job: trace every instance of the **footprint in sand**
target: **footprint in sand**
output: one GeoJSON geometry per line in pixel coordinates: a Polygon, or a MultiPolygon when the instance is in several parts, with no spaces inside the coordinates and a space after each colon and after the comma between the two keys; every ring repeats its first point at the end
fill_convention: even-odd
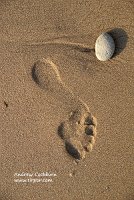
{"type": "Polygon", "coordinates": [[[58,66],[57,66],[49,59],[42,59],[34,63],[32,70],[32,75],[33,79],[38,85],[40,87],[55,98],[58,98],[65,103],[69,111],[69,113],[65,120],[59,124],[57,131],[58,135],[61,137],[65,144],[66,151],[74,158],[79,160],[85,158],[86,152],[90,152],[92,149],[95,142],[96,136],[96,128],[97,124],[96,119],[90,112],[88,106],[79,98],[75,96],[74,95],[70,89],[65,84],[62,80],[59,73],[58,66]]]}

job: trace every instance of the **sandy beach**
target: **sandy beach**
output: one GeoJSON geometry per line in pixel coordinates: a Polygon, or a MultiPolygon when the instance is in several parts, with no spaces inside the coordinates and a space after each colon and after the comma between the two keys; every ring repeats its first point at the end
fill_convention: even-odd
{"type": "Polygon", "coordinates": [[[41,0],[0,0],[0,102],[1,166],[1,187],[0,200],[134,200],[134,102],[134,22],[134,5],[133,1],[127,0],[101,0],[51,0],[47,1],[41,0]],[[103,32],[108,32],[114,39],[116,48],[113,58],[104,62],[97,59],[94,51],[96,38],[103,32]]]}

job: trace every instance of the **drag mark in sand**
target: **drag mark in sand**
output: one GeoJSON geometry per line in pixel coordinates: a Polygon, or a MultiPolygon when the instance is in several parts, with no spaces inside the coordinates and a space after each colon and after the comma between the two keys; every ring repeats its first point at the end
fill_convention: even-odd
{"type": "Polygon", "coordinates": [[[69,114],[66,119],[59,124],[57,131],[58,134],[63,141],[65,145],[66,151],[74,158],[78,160],[85,158],[86,152],[88,152],[92,151],[93,146],[95,142],[96,136],[96,131],[97,121],[95,117],[93,116],[89,110],[88,106],[79,98],[75,96],[74,95],[72,91],[66,85],[62,80],[62,79],[59,73],[58,66],[54,63],[53,63],[51,59],[47,58],[48,59],[42,59],[35,62],[32,68],[32,75],[33,79],[37,84],[40,87],[46,92],[47,92],[55,98],[63,99],[61,100],[65,102],[65,103],[69,110],[69,114]],[[75,103],[75,106],[70,107],[70,105],[74,105],[75,103]]]}

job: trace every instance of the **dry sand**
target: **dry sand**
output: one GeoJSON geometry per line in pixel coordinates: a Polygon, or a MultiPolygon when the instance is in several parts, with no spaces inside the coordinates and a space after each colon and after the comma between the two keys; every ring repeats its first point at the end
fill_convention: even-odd
{"type": "MultiPolygon", "coordinates": [[[[47,1],[41,0],[0,0],[0,71],[0,130],[2,142],[1,149],[1,193],[0,200],[110,200],[134,200],[134,161],[133,157],[134,153],[134,108],[133,104],[134,100],[134,56],[133,52],[134,44],[134,5],[133,1],[127,0],[111,0],[100,1],[93,0],[89,1],[83,0],[51,0],[47,1]],[[89,107],[89,111],[97,118],[97,137],[91,153],[87,153],[84,159],[78,162],[66,152],[64,142],[57,133],[58,126],[65,120],[67,122],[69,112],[77,109],[81,112],[79,99],[89,107]],[[110,31],[116,43],[116,49],[115,56],[110,60],[105,62],[101,62],[96,59],[94,52],[95,39],[104,31],[110,31]],[[48,75],[41,68],[37,74],[38,82],[33,76],[33,67],[35,62],[44,58],[48,59],[56,65],[62,81],[66,86],[68,90],[58,85],[52,70],[48,71],[48,75]],[[22,180],[26,180],[30,178],[30,174],[38,173],[47,172],[55,173],[58,176],[52,176],[53,182],[43,183],[32,183],[28,182],[22,183],[17,183],[13,181],[17,179],[22,180]],[[23,173],[28,173],[29,176],[17,177],[15,173],[23,173]],[[45,80],[48,76],[47,89],[45,87],[45,80]]],[[[37,178],[41,180],[49,177],[31,177],[32,179],[37,178]]]]}

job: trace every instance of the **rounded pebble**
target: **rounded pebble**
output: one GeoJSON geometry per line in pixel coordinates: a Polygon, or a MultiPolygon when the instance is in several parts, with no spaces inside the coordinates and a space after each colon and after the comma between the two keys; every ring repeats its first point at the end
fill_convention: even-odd
{"type": "Polygon", "coordinates": [[[115,50],[115,44],[113,38],[107,33],[102,33],[97,39],[95,45],[95,53],[97,58],[101,61],[106,61],[110,59],[113,55],[115,50]]]}

